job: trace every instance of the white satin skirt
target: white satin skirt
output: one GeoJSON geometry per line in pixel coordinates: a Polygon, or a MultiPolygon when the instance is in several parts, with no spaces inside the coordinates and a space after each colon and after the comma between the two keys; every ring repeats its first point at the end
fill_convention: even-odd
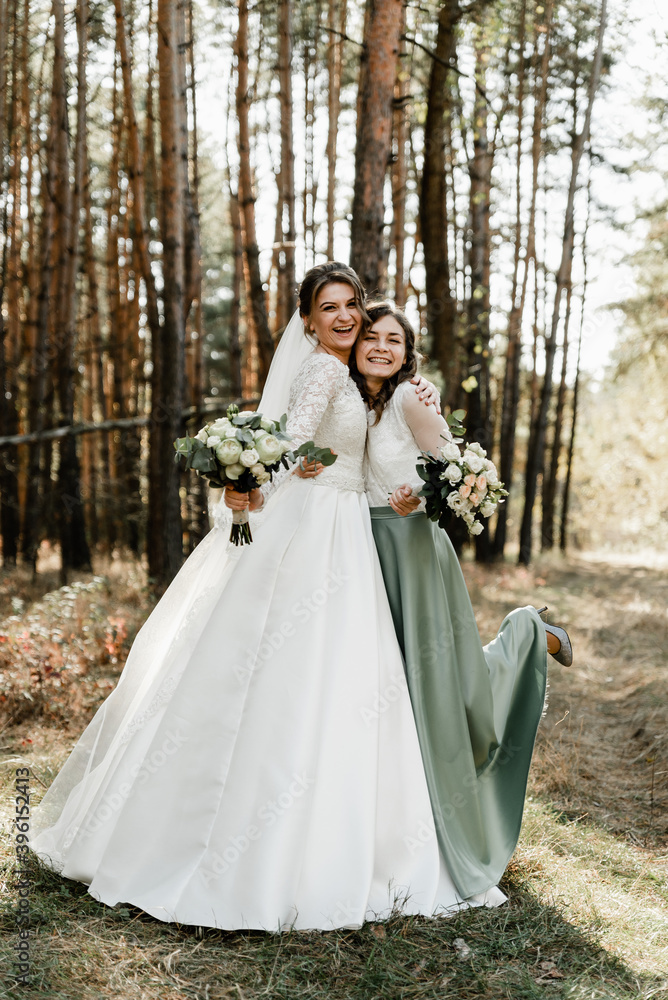
{"type": "Polygon", "coordinates": [[[182,567],[136,637],[118,685],[93,718],[34,814],[32,850],[62,875],[88,884],[92,896],[109,905],[132,903],[160,920],[228,929],[326,929],[357,926],[393,913],[436,915],[470,905],[498,905],[506,899],[498,888],[464,902],[457,894],[438,847],[418,741],[402,663],[372,537],[366,496],[295,479],[272,498],[254,528],[254,544],[237,549],[229,544],[226,524],[215,526],[182,567]]]}

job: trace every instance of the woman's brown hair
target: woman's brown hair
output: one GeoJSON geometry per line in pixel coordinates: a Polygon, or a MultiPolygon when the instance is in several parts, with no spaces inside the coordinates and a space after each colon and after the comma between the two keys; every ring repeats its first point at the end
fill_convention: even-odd
{"type": "Polygon", "coordinates": [[[394,318],[402,329],[404,334],[406,359],[399,371],[384,381],[377,395],[373,398],[369,395],[364,377],[358,370],[354,350],[350,359],[350,375],[357,385],[363,399],[376,415],[376,423],[380,420],[385,407],[399,384],[410,379],[416,374],[421,357],[416,347],[416,333],[404,313],[389,301],[378,301],[367,304],[366,310],[370,321],[364,326],[367,330],[378,320],[386,316],[394,318]]]}
{"type": "Polygon", "coordinates": [[[323,264],[314,266],[305,275],[300,286],[298,299],[300,314],[304,317],[309,316],[319,292],[327,285],[331,283],[346,283],[352,288],[356,304],[362,318],[363,328],[368,326],[369,320],[366,308],[366,294],[360,278],[352,268],[342,263],[335,261],[329,261],[323,264]]]}

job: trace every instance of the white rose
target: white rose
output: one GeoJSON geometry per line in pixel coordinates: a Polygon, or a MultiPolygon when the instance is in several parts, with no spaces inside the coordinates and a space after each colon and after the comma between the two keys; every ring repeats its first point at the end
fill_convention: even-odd
{"type": "Polygon", "coordinates": [[[219,418],[210,425],[210,431],[217,434],[221,435],[232,425],[228,418],[224,417],[225,418],[219,418]]]}
{"type": "Polygon", "coordinates": [[[207,447],[215,449],[220,444],[222,439],[219,435],[215,434],[209,434],[206,439],[206,443],[207,447]]]}
{"type": "Polygon", "coordinates": [[[471,471],[477,475],[483,469],[483,459],[476,453],[467,448],[463,456],[463,460],[469,467],[471,471]]]}
{"type": "Polygon", "coordinates": [[[485,472],[485,476],[487,480],[488,487],[494,487],[500,484],[496,468],[492,464],[491,467],[488,467],[485,472]]]}
{"type": "Polygon", "coordinates": [[[449,464],[444,471],[443,476],[445,478],[452,484],[456,483],[463,477],[460,468],[454,464],[449,464]]]}
{"type": "Polygon", "coordinates": [[[242,465],[248,468],[258,463],[260,457],[257,450],[252,448],[242,451],[239,457],[239,460],[242,465]]]}
{"type": "Polygon", "coordinates": [[[208,440],[209,435],[207,427],[203,427],[197,434],[195,437],[198,440],[206,444],[208,440]]]}
{"type": "Polygon", "coordinates": [[[450,462],[458,461],[461,457],[461,453],[459,448],[456,444],[448,443],[441,448],[441,453],[444,459],[450,462]]]}
{"type": "Polygon", "coordinates": [[[463,509],[464,501],[462,497],[456,492],[448,494],[447,501],[448,506],[456,513],[458,513],[463,509]]]}
{"type": "Polygon", "coordinates": [[[264,484],[270,480],[271,476],[266,470],[262,464],[257,464],[249,468],[251,469],[249,470],[256,479],[260,485],[264,484]]]}
{"type": "Polygon", "coordinates": [[[216,456],[220,462],[227,466],[238,463],[242,452],[242,446],[237,440],[225,440],[218,443],[215,452],[216,456]]]}
{"type": "Polygon", "coordinates": [[[231,480],[237,480],[242,473],[246,471],[244,466],[239,463],[235,463],[225,467],[225,472],[227,477],[231,480]]]}
{"type": "Polygon", "coordinates": [[[256,451],[261,461],[267,464],[272,464],[277,461],[281,457],[282,451],[281,442],[273,435],[267,435],[259,441],[256,441],[256,451]]]}
{"type": "Polygon", "coordinates": [[[261,421],[261,428],[265,431],[269,433],[273,433],[275,426],[274,422],[268,419],[264,418],[261,421]]]}
{"type": "Polygon", "coordinates": [[[237,432],[237,428],[231,424],[224,429],[221,436],[226,439],[236,439],[237,432]]]}
{"type": "Polygon", "coordinates": [[[470,526],[470,533],[473,535],[479,535],[483,530],[483,526],[480,522],[476,521],[470,526]]]}
{"type": "Polygon", "coordinates": [[[480,513],[485,517],[489,517],[494,513],[496,505],[488,501],[484,503],[480,506],[480,513]]]}
{"type": "Polygon", "coordinates": [[[486,452],[477,441],[473,443],[468,445],[467,447],[469,451],[473,452],[483,458],[486,456],[486,452]]]}

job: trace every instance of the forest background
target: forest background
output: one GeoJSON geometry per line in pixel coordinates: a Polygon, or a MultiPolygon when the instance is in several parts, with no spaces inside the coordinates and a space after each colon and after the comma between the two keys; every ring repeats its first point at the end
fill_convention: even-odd
{"type": "Polygon", "coordinates": [[[0,7],[1,278],[0,525],[4,566],[60,552],[63,583],[71,570],[91,568],[94,553],[146,557],[150,580],[163,587],[209,526],[204,485],[174,467],[172,440],[237,399],[253,407],[305,268],[333,256],[355,265],[370,291],[393,297],[417,324],[428,367],[448,406],[465,408],[468,436],[489,449],[512,496],[475,546],[479,561],[506,556],[527,564],[537,549],[665,547],[668,536],[668,493],[661,467],[666,411],[665,189],[661,151],[666,109],[665,23],[653,0],[582,3],[565,0],[446,0],[440,3],[327,0],[248,2],[3,0],[0,7]]]}
{"type": "Polygon", "coordinates": [[[668,479],[665,459],[668,393],[666,130],[668,105],[667,14],[659,0],[199,0],[0,0],[0,737],[0,951],[8,977],[2,996],[25,995],[13,977],[20,887],[30,881],[31,995],[40,998],[189,998],[488,1000],[657,1000],[668,996],[668,699],[665,664],[668,653],[668,479]],[[231,399],[253,408],[304,269],[331,256],[354,264],[370,288],[405,303],[446,406],[465,408],[468,437],[486,445],[511,489],[509,501],[462,562],[483,643],[515,606],[546,604],[574,641],[573,667],[550,661],[550,696],[536,741],[520,843],[501,883],[509,903],[440,920],[404,917],[321,935],[234,933],[162,923],[132,907],[104,908],[76,884],[31,861],[29,869],[16,867],[17,774],[29,769],[32,806],[57,774],[88,722],[115,686],[134,639],[168,581],[209,528],[206,490],[174,463],[173,439],[223,411],[231,399]]]}

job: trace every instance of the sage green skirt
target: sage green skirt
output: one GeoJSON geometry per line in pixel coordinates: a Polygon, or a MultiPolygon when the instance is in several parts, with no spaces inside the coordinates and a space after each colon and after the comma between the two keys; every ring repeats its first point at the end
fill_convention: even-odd
{"type": "Polygon", "coordinates": [[[530,762],[545,699],[547,680],[547,647],[543,623],[534,607],[517,608],[505,618],[497,635],[485,648],[481,643],[471,602],[459,562],[447,534],[420,511],[402,518],[389,507],[373,507],[371,511],[372,526],[397,635],[405,659],[406,673],[433,810],[437,838],[455,885],[464,899],[498,883],[516,846],[520,831],[530,762]]]}

